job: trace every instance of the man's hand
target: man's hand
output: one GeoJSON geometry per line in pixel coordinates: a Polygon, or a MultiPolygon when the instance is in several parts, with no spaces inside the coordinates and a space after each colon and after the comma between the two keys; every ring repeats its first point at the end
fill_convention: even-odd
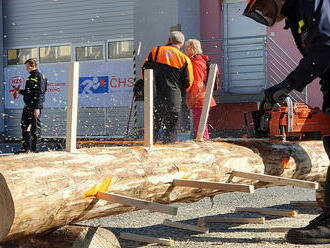
{"type": "Polygon", "coordinates": [[[285,99],[293,89],[292,88],[290,85],[288,80],[286,78],[284,81],[279,84],[278,84],[266,89],[264,92],[264,102],[265,102],[267,106],[272,107],[277,103],[282,104],[285,102],[285,99]]]}
{"type": "Polygon", "coordinates": [[[34,117],[37,118],[40,116],[40,109],[35,109],[34,112],[34,117]]]}

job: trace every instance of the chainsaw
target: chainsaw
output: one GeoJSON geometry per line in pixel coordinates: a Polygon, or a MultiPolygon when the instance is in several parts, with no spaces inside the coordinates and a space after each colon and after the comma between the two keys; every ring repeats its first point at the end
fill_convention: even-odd
{"type": "Polygon", "coordinates": [[[313,108],[305,103],[301,102],[292,102],[291,98],[287,97],[283,106],[266,110],[262,104],[259,110],[244,113],[245,126],[247,130],[248,137],[265,138],[278,139],[285,140],[289,139],[310,140],[315,140],[322,139],[322,136],[326,136],[330,135],[330,115],[323,112],[318,108],[313,108]]]}

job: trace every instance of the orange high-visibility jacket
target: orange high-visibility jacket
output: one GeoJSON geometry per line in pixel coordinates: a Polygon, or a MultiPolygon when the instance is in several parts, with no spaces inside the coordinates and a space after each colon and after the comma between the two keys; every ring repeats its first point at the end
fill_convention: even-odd
{"type": "Polygon", "coordinates": [[[182,97],[185,93],[190,90],[194,79],[192,65],[190,59],[183,53],[178,49],[172,46],[161,46],[157,47],[154,47],[149,53],[145,60],[142,67],[142,77],[143,75],[143,69],[154,69],[154,77],[155,97],[165,99],[169,107],[173,109],[173,111],[178,111],[181,105],[182,97]]]}

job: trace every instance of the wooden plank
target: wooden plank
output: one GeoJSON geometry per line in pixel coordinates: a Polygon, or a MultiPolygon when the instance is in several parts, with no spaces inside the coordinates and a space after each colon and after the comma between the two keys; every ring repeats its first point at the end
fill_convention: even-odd
{"type": "Polygon", "coordinates": [[[129,233],[120,233],[120,238],[122,239],[129,240],[146,243],[156,244],[160,244],[166,246],[174,246],[175,242],[172,240],[168,239],[158,238],[147,236],[135,234],[129,233]]]}
{"type": "Polygon", "coordinates": [[[180,186],[184,187],[201,188],[214,189],[232,192],[241,192],[254,193],[254,186],[252,185],[238,184],[233,184],[216,182],[212,182],[196,180],[192,180],[174,179],[172,183],[173,186],[180,186]]]}
{"type": "Polygon", "coordinates": [[[245,218],[227,217],[203,217],[204,222],[217,223],[230,223],[249,224],[265,224],[265,217],[253,218],[245,218]]]}
{"type": "Polygon", "coordinates": [[[318,201],[292,201],[291,200],[290,205],[297,207],[319,207],[318,203],[316,202],[318,201]]]}
{"type": "Polygon", "coordinates": [[[175,228],[187,230],[196,232],[207,233],[209,232],[209,229],[207,227],[203,226],[198,226],[187,224],[182,223],[178,222],[174,222],[167,219],[165,219],[163,223],[164,226],[174,227],[175,228]]]}
{"type": "Polygon", "coordinates": [[[148,70],[144,70],[144,145],[148,147],[152,147],[153,145],[153,70],[147,69],[148,70]]]}
{"type": "Polygon", "coordinates": [[[210,66],[210,70],[209,75],[207,80],[207,84],[204,102],[201,116],[196,137],[197,141],[203,141],[204,136],[205,128],[209,114],[209,111],[212,97],[215,80],[216,79],[217,69],[218,68],[216,64],[211,64],[210,66]]]}
{"type": "Polygon", "coordinates": [[[147,209],[155,212],[159,212],[168,214],[173,215],[177,215],[177,208],[175,207],[170,206],[158,203],[138,199],[120,195],[111,193],[107,193],[99,192],[96,194],[96,198],[101,200],[105,200],[114,203],[119,203],[121,204],[139,208],[143,209],[147,209]]]}
{"type": "Polygon", "coordinates": [[[248,212],[259,213],[265,215],[270,215],[288,217],[295,217],[298,213],[298,211],[294,210],[275,209],[269,208],[249,208],[239,207],[234,211],[239,212],[248,212]]]}
{"type": "Polygon", "coordinates": [[[238,171],[232,171],[232,175],[239,177],[267,182],[272,183],[276,185],[283,186],[294,186],[299,187],[316,190],[318,189],[319,185],[318,183],[314,182],[307,181],[295,179],[286,178],[275,176],[261,174],[244,172],[238,171]]]}
{"type": "Polygon", "coordinates": [[[76,149],[77,128],[78,106],[78,102],[79,80],[79,62],[71,62],[69,68],[68,91],[67,104],[67,108],[66,131],[66,151],[69,152],[74,152],[76,149]]]}

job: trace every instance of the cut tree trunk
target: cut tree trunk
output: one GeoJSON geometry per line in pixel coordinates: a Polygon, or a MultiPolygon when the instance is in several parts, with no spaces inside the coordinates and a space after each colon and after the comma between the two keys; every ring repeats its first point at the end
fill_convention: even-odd
{"type": "Polygon", "coordinates": [[[104,228],[78,225],[68,225],[49,233],[30,238],[27,237],[26,239],[15,241],[11,241],[0,245],[1,248],[67,248],[120,248],[120,244],[118,240],[114,234],[110,231],[104,228]]]}
{"type": "MultiPolygon", "coordinates": [[[[213,196],[224,191],[183,187],[172,187],[171,182],[176,179],[202,180],[216,182],[226,182],[232,170],[257,173],[261,173],[313,181],[318,181],[324,178],[329,161],[326,155],[321,141],[294,143],[274,143],[257,140],[251,141],[233,141],[237,144],[226,142],[213,141],[197,143],[192,141],[170,145],[157,145],[150,149],[136,146],[81,149],[74,153],[58,152],[48,152],[36,154],[25,154],[9,157],[0,158],[0,238],[2,242],[40,233],[72,223],[76,223],[84,220],[118,214],[136,210],[136,208],[85,197],[92,187],[103,182],[109,182],[108,192],[155,202],[167,204],[175,202],[194,202],[208,196],[213,196]],[[286,163],[285,157],[289,158],[286,163]]],[[[268,185],[252,180],[234,177],[231,183],[253,183],[258,187],[263,187],[268,185]]]]}

